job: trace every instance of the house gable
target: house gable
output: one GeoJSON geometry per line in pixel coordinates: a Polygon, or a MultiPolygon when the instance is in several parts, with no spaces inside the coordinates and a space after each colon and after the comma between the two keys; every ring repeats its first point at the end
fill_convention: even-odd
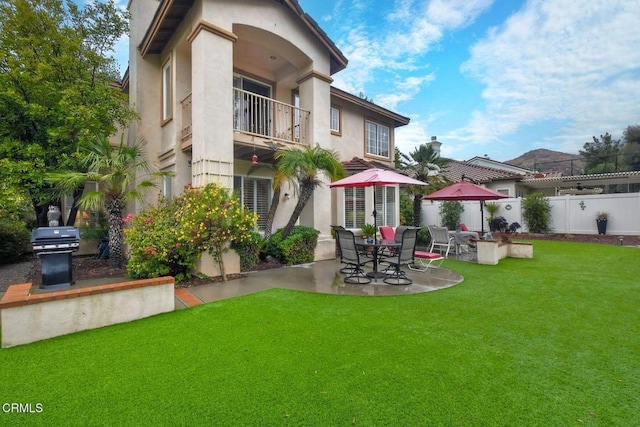
{"type": "MultiPolygon", "coordinates": [[[[143,58],[148,54],[159,54],[167,45],[190,9],[195,4],[194,0],[162,0],[138,48],[143,58]]],[[[348,62],[346,58],[334,43],[310,16],[303,11],[296,0],[262,0],[279,3],[292,12],[307,31],[322,45],[327,49],[330,55],[330,73],[334,74],[346,67],[348,62]]]]}

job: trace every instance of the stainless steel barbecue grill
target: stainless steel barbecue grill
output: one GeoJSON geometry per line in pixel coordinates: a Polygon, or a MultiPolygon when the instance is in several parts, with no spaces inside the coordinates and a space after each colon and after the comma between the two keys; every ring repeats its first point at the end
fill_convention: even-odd
{"type": "Polygon", "coordinates": [[[73,283],[72,266],[72,253],[79,249],[80,236],[78,228],[67,226],[61,227],[41,227],[37,228],[32,231],[31,241],[34,254],[38,256],[41,261],[42,273],[42,284],[39,288],[46,289],[61,289],[70,287],[73,283]]]}

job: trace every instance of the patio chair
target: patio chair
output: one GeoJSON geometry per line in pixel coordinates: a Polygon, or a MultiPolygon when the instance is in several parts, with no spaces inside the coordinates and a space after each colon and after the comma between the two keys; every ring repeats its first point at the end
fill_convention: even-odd
{"type": "MultiPolygon", "coordinates": [[[[342,251],[340,245],[340,241],[338,237],[337,230],[346,230],[345,228],[339,225],[333,225],[330,227],[334,230],[335,234],[336,244],[336,249],[337,251],[336,256],[338,256],[343,264],[342,257],[342,251]]],[[[344,274],[351,273],[353,270],[353,266],[348,264],[347,264],[339,270],[339,272],[344,274]]]]}
{"type": "Polygon", "coordinates": [[[412,264],[414,260],[414,254],[417,238],[417,228],[407,228],[402,231],[401,238],[401,246],[396,256],[387,258],[386,257],[385,262],[389,263],[389,267],[384,271],[389,275],[383,279],[384,283],[395,285],[409,285],[413,283],[411,279],[407,277],[405,271],[402,270],[402,266],[412,264]]]}
{"type": "Polygon", "coordinates": [[[357,284],[367,284],[371,282],[371,278],[367,277],[361,267],[368,261],[361,261],[359,252],[357,251],[354,234],[350,230],[336,228],[335,230],[341,254],[341,262],[348,265],[339,271],[347,275],[344,279],[344,283],[357,284]]]}
{"type": "Polygon", "coordinates": [[[414,253],[414,263],[408,265],[408,269],[415,271],[424,272],[431,268],[436,268],[440,267],[444,259],[444,257],[439,253],[420,251],[416,250],[414,253]],[[438,261],[439,261],[438,266],[433,264],[438,261]]]}
{"type": "MultiPolygon", "coordinates": [[[[391,226],[379,226],[379,230],[382,240],[387,240],[394,241],[396,236],[395,232],[391,226]]],[[[394,256],[396,248],[389,247],[385,247],[380,252],[380,259],[390,256],[394,256]]]]}
{"type": "Polygon", "coordinates": [[[431,244],[428,252],[433,252],[435,247],[437,247],[439,251],[445,250],[444,258],[448,257],[449,252],[451,248],[454,244],[454,239],[450,236],[446,227],[440,227],[433,225],[427,225],[428,229],[431,236],[431,244]]]}

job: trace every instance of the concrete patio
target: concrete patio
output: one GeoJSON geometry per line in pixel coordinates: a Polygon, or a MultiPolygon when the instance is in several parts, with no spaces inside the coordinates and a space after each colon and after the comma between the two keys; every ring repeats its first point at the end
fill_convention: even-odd
{"type": "MultiPolygon", "coordinates": [[[[345,284],[343,280],[344,276],[338,272],[342,265],[336,260],[328,260],[299,265],[246,273],[246,277],[222,283],[216,283],[184,289],[190,295],[202,302],[210,302],[254,293],[274,288],[281,288],[309,292],[346,295],[375,296],[405,295],[432,291],[451,287],[463,281],[463,277],[454,271],[444,268],[431,268],[424,272],[407,271],[407,275],[414,281],[411,285],[398,286],[385,284],[381,279],[365,285],[345,284]]],[[[177,289],[176,296],[176,309],[184,308],[193,304],[182,299],[190,299],[189,296],[177,289]]]]}

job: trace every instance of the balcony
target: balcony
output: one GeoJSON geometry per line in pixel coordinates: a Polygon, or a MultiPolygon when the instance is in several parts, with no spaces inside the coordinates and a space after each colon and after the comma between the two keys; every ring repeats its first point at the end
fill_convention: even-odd
{"type": "MultiPolygon", "coordinates": [[[[277,142],[286,145],[309,145],[309,126],[310,112],[294,106],[277,101],[273,99],[240,89],[234,89],[234,95],[233,128],[236,133],[235,139],[239,142],[254,143],[256,137],[266,142],[277,142]]],[[[192,110],[191,93],[181,101],[182,112],[181,119],[181,144],[183,150],[191,147],[192,129],[192,110]]]]}

